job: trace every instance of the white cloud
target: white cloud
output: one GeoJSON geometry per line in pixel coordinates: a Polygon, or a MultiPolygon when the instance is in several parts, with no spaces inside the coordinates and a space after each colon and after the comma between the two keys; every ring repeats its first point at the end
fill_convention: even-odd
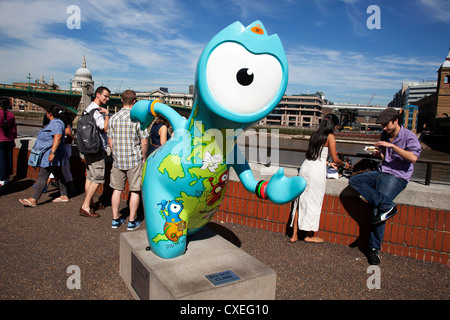
{"type": "MultiPolygon", "coordinates": [[[[53,76],[56,83],[65,88],[81,64],[82,56],[86,55],[87,65],[93,74],[96,85],[109,83],[113,90],[122,83],[122,87],[145,90],[166,86],[172,91],[187,91],[188,85],[193,84],[198,57],[209,39],[219,29],[240,18],[247,23],[250,16],[258,16],[263,22],[269,16],[274,29],[285,36],[282,40],[287,50],[290,72],[289,86],[336,92],[372,96],[372,89],[397,91],[403,81],[415,81],[435,77],[436,70],[443,60],[438,57],[433,61],[412,53],[386,54],[366,53],[364,49],[330,50],[330,43],[337,48],[336,39],[330,39],[330,25],[353,21],[354,32],[349,32],[348,38],[358,36],[362,43],[379,41],[383,45],[381,37],[359,37],[368,32],[365,26],[367,2],[355,0],[342,0],[338,2],[327,0],[314,0],[318,15],[309,17],[316,35],[305,42],[306,46],[298,46],[296,34],[308,29],[307,21],[301,21],[292,28],[294,19],[311,13],[301,11],[309,5],[292,0],[285,0],[281,3],[270,0],[262,0],[257,3],[233,0],[223,2],[200,0],[195,4],[180,0],[111,0],[107,1],[81,0],[77,1],[69,0],[0,0],[0,82],[25,81],[29,72],[36,80],[43,72],[46,80],[53,76]],[[74,4],[81,8],[81,30],[67,30],[67,7],[74,4]]],[[[424,18],[432,22],[448,23],[450,15],[447,0],[414,0],[413,4],[422,7],[424,18]]],[[[402,5],[384,2],[382,8],[383,17],[393,12],[402,5]]],[[[388,32],[388,28],[383,25],[382,32],[388,32]]],[[[416,11],[409,9],[408,14],[416,11]]]]}
{"type": "MultiPolygon", "coordinates": [[[[439,63],[435,62],[425,61],[418,57],[411,57],[407,58],[393,55],[387,56],[371,56],[358,52],[351,52],[332,50],[324,48],[300,46],[286,52],[289,64],[289,84],[291,88],[313,88],[324,91],[331,100],[336,99],[344,94],[348,96],[356,95],[366,99],[370,92],[392,92],[392,94],[399,90],[402,82],[407,81],[419,81],[423,78],[428,78],[428,75],[434,75],[439,63]]],[[[388,93],[389,101],[393,98],[388,93]]],[[[376,99],[380,99],[382,95],[378,95],[376,99]]]]}
{"type": "Polygon", "coordinates": [[[419,0],[419,3],[425,11],[429,15],[434,19],[438,21],[441,21],[446,23],[450,23],[450,6],[448,0],[419,0]]]}
{"type": "Polygon", "coordinates": [[[132,30],[145,32],[146,34],[155,36],[159,34],[167,36],[168,35],[176,34],[179,28],[184,22],[182,11],[183,7],[183,2],[178,2],[170,0],[147,1],[133,0],[135,1],[115,0],[102,2],[91,0],[87,0],[83,7],[80,5],[83,11],[83,19],[90,21],[95,21],[103,26],[104,33],[114,33],[119,30],[132,30]]]}
{"type": "Polygon", "coordinates": [[[59,86],[68,88],[68,83],[80,66],[83,55],[86,55],[87,65],[93,74],[95,85],[121,81],[146,87],[150,84],[157,84],[160,79],[170,84],[170,77],[178,73],[186,72],[189,76],[178,76],[178,82],[182,79],[189,79],[183,89],[187,92],[187,85],[193,82],[196,61],[204,45],[189,40],[182,32],[183,27],[187,22],[184,18],[184,3],[170,0],[158,1],[134,1],[114,0],[98,2],[89,0],[76,2],[81,11],[81,30],[67,30],[66,23],[68,16],[67,9],[74,1],[51,1],[41,0],[35,1],[0,1],[0,39],[6,39],[0,49],[0,82],[25,81],[29,72],[35,80],[43,73],[47,81],[52,75],[59,86]],[[139,74],[142,79],[136,79],[133,74],[139,74]]]}
{"type": "Polygon", "coordinates": [[[67,5],[59,1],[2,1],[0,4],[0,32],[11,38],[19,39],[23,41],[31,41],[35,38],[40,38],[46,33],[45,29],[49,24],[58,23],[66,23],[67,16],[66,11],[67,5]]]}

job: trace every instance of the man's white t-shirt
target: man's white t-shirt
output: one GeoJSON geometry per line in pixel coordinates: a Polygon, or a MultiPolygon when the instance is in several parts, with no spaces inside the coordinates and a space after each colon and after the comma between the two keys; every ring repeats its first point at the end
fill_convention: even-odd
{"type": "MultiPolygon", "coordinates": [[[[104,123],[105,121],[104,116],[100,113],[99,109],[95,111],[93,116],[96,122],[97,127],[101,130],[100,135],[102,140],[104,152],[105,151],[107,150],[107,136],[106,132],[103,131],[104,127],[104,123]]],[[[98,109],[100,107],[94,102],[91,102],[87,108],[85,110],[86,113],[88,113],[94,109],[98,109]]]]}

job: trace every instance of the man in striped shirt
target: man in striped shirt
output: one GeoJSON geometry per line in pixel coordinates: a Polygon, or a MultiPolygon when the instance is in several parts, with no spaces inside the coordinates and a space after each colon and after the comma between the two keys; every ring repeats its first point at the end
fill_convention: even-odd
{"type": "Polygon", "coordinates": [[[129,207],[130,215],[127,230],[133,230],[139,227],[140,221],[136,220],[137,211],[140,199],[141,179],[143,164],[146,158],[148,146],[148,133],[146,130],[142,131],[138,122],[132,122],[130,118],[130,111],[136,100],[136,93],[131,90],[125,90],[122,95],[123,108],[111,117],[109,124],[108,137],[108,141],[113,157],[113,164],[110,177],[110,187],[114,189],[111,201],[111,205],[113,214],[112,228],[117,228],[124,223],[125,219],[119,216],[119,208],[122,192],[125,188],[126,180],[128,180],[130,194],[129,207]]]}

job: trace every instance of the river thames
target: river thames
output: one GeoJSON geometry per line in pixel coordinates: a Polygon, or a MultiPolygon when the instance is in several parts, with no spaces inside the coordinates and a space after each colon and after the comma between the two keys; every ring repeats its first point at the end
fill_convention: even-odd
{"type": "MultiPolygon", "coordinates": [[[[278,142],[274,141],[272,143],[279,146],[279,150],[272,149],[272,159],[266,156],[268,152],[263,148],[258,151],[250,147],[246,151],[246,158],[251,162],[257,162],[265,164],[271,161],[271,165],[287,166],[292,167],[300,167],[305,158],[305,153],[300,151],[283,150],[283,148],[306,150],[308,148],[309,140],[305,139],[283,137],[278,139],[278,142]]],[[[366,155],[363,147],[373,145],[374,141],[345,141],[337,139],[337,144],[336,148],[338,152],[345,154],[357,154],[366,155]]],[[[431,183],[450,184],[450,165],[433,164],[432,168],[431,183]]],[[[422,152],[419,158],[422,162],[424,160],[433,161],[448,161],[450,164],[450,154],[430,149],[422,143],[422,152]]],[[[416,163],[414,172],[411,180],[421,183],[425,182],[427,163],[416,163]]],[[[360,157],[349,157],[353,165],[362,158],[360,157]]],[[[254,145],[252,142],[253,137],[247,133],[247,144],[254,145]]],[[[259,143],[259,145],[270,145],[272,138],[268,138],[266,142],[259,143]]],[[[242,138],[239,144],[242,150],[245,143],[242,138]]]]}

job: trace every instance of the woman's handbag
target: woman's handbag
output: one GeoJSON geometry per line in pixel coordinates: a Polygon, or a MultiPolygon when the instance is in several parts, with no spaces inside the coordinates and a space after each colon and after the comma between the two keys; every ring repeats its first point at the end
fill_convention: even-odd
{"type": "Polygon", "coordinates": [[[33,167],[37,167],[39,166],[43,155],[48,149],[49,148],[39,149],[41,150],[36,149],[33,147],[30,153],[28,164],[29,165],[33,167]]]}

